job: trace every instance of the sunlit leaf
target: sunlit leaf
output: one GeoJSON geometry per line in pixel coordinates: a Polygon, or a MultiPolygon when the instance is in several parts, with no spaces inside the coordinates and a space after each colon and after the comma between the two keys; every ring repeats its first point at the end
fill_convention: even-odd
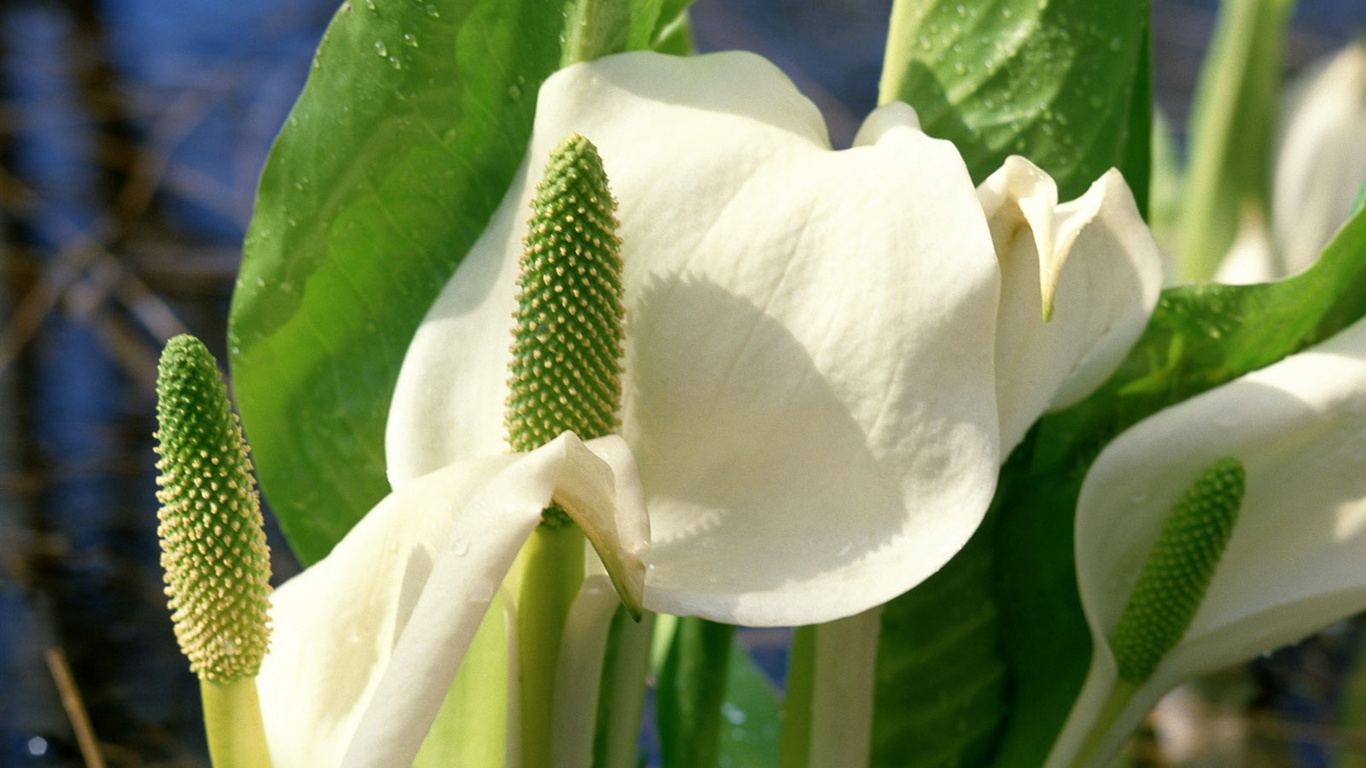
{"type": "Polygon", "coordinates": [[[896,0],[894,7],[879,101],[904,100],[916,107],[927,134],[953,140],[963,153],[975,181],[980,182],[1011,154],[1022,154],[1043,168],[1059,183],[1060,199],[1076,198],[1109,167],[1119,167],[1136,191],[1146,190],[1146,151],[1136,153],[1130,135],[1145,146],[1148,139],[1147,30],[1150,11],[1147,0],[1096,2],[1092,0],[896,0]]]}

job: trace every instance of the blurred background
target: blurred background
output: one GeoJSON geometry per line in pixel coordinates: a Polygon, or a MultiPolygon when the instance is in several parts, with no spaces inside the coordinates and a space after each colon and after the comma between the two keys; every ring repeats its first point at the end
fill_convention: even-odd
{"type": "MultiPolygon", "coordinates": [[[[197,684],[176,648],[162,592],[155,527],[154,379],[161,343],[178,332],[193,332],[223,361],[226,313],[260,167],[309,69],[310,58],[336,0],[180,0],[0,0],[0,766],[85,766],[79,741],[95,740],[108,766],[206,765],[197,684]]],[[[1154,724],[1173,747],[1164,758],[1151,737],[1138,739],[1126,761],[1147,765],[1366,766],[1366,672],[1356,672],[1363,634],[1349,621],[1300,645],[1188,687],[1166,701],[1154,724]]],[[[825,111],[837,146],[849,143],[860,117],[873,107],[890,0],[697,0],[693,20],[700,49],[745,48],[776,61],[825,111]]],[[[1180,133],[1214,17],[1215,0],[1154,0],[1155,89],[1159,106],[1180,133]]],[[[1291,74],[1366,28],[1366,0],[1301,0],[1286,50],[1291,74]]],[[[749,634],[751,643],[780,669],[784,632],[749,634]]],[[[277,580],[298,570],[283,543],[272,530],[277,580]]]]}

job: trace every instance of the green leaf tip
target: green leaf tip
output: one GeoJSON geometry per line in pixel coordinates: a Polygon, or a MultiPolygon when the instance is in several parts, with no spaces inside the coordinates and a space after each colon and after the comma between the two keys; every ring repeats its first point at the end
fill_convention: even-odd
{"type": "Polygon", "coordinates": [[[565,139],[552,151],[534,200],[520,267],[518,302],[505,421],[511,449],[521,452],[533,450],[569,430],[586,440],[607,435],[617,430],[623,334],[622,267],[615,206],[601,158],[592,142],[576,134],[565,139]]]}
{"type": "Polygon", "coordinates": [[[1168,652],[1181,640],[1200,605],[1235,526],[1245,491],[1245,469],[1239,460],[1227,456],[1209,466],[1171,510],[1143,566],[1113,634],[1111,643],[1121,679],[1135,683],[1145,682],[1168,652]]]}
{"type": "Polygon", "coordinates": [[[269,643],[270,562],[258,497],[238,419],[230,407],[222,377],[211,354],[199,340],[186,334],[169,340],[160,359],[157,388],[160,523],[158,527],[166,586],[176,637],[193,670],[202,680],[226,681],[255,676],[269,643]]]}

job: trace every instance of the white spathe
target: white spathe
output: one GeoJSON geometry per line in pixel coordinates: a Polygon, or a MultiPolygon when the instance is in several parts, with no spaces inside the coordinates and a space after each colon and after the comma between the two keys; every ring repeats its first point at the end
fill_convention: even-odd
{"type": "Polygon", "coordinates": [[[281,586],[273,595],[271,646],[257,679],[270,749],[276,766],[381,766],[410,764],[431,724],[479,624],[515,558],[553,499],[600,548],[608,571],[618,573],[627,599],[638,603],[649,533],[643,498],[628,447],[615,435],[584,443],[569,432],[533,452],[478,458],[455,463],[409,483],[384,499],[323,559],[281,586]]]}
{"type": "Polygon", "coordinates": [[[1108,378],[1141,334],[1160,293],[1162,279],[1161,256],[1120,173],[1112,169],[1091,185],[1081,198],[1059,205],[1056,182],[1024,157],[1012,156],[977,189],[999,259],[1002,283],[995,352],[996,391],[1000,410],[1000,436],[1003,459],[1042,412],[1061,409],[1080,401],[1108,378]]]}
{"type": "Polygon", "coordinates": [[[1207,467],[1226,455],[1239,459],[1246,468],[1246,491],[1236,527],[1204,599],[1183,639],[1139,688],[1103,736],[1088,765],[1105,765],[1143,716],[1168,689],[1191,676],[1225,667],[1297,640],[1366,607],[1366,447],[1366,321],[1361,321],[1325,343],[1161,412],[1125,432],[1101,453],[1087,475],[1078,503],[1076,541],[1078,582],[1095,649],[1087,680],[1047,765],[1069,766],[1118,680],[1108,643],[1143,562],[1172,505],[1207,467]]]}
{"type": "MultiPolygon", "coordinates": [[[[393,493],[325,559],[277,591],[274,647],[261,672],[262,697],[277,765],[407,765],[427,731],[473,632],[550,497],[575,516],[625,599],[656,611],[751,625],[809,625],[861,613],[919,584],[955,554],[976,529],[993,494],[1002,451],[1001,423],[1020,435],[1042,410],[1097,384],[1122,352],[1102,351],[1141,325],[1153,304],[1126,300],[1117,320],[1084,297],[1155,296],[1156,252],[1121,184],[1109,177],[1075,209],[1032,197],[1023,221],[1010,223],[1012,205],[1026,196],[1009,183],[996,193],[991,225],[956,148],[922,134],[912,109],[895,103],[872,113],[849,151],[831,151],[820,114],[771,63],[743,52],[684,58],[634,52],[569,67],[544,83],[526,161],[497,212],[427,316],[407,353],[391,408],[386,448],[393,493]],[[581,443],[572,434],[525,456],[506,456],[504,416],[519,255],[533,189],[552,146],[576,132],[597,144],[619,203],[626,313],[621,437],[581,443]],[[1048,373],[1002,379],[996,371],[1003,337],[1045,350],[1048,373]],[[1055,332],[1000,308],[1041,303],[1044,281],[1053,295],[1055,332]],[[1074,282],[1062,263],[1101,265],[1074,282]],[[1034,295],[1002,302],[1001,270],[1011,275],[1007,289],[1034,295]],[[1142,240],[1116,249],[1117,231],[1142,240]]],[[[603,601],[583,600],[587,616],[603,601]]]]}
{"type": "Polygon", "coordinates": [[[639,464],[654,533],[644,603],[651,610],[751,625],[800,625],[837,619],[887,601],[934,573],[972,535],[992,495],[999,454],[992,369],[998,282],[995,253],[972,183],[954,145],[924,136],[906,105],[885,106],[870,118],[850,151],[831,152],[821,116],[779,71],[757,55],[729,53],[685,59],[642,53],[617,56],[563,70],[543,86],[527,163],[492,222],[428,315],[408,351],[390,413],[387,452],[394,487],[453,461],[506,451],[504,417],[518,262],[531,196],[550,149],[566,135],[579,132],[597,145],[619,204],[626,315],[622,431],[639,464]]]}

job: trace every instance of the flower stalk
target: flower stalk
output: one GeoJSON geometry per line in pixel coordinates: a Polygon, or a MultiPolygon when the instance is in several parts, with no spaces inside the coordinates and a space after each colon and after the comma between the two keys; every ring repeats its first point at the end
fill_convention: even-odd
{"type": "Polygon", "coordinates": [[[216,768],[271,766],[255,681],[269,642],[269,560],[258,497],[239,423],[231,410],[222,378],[210,353],[199,340],[183,334],[169,341],[161,357],[158,380],[159,527],[165,583],[177,641],[199,678],[211,758],[216,768]]]}
{"type": "MultiPolygon", "coordinates": [[[[564,139],[551,153],[535,198],[523,251],[505,420],[510,448],[520,452],[533,450],[568,430],[585,440],[612,434],[618,426],[623,318],[620,245],[615,207],[601,158],[592,142],[576,134],[564,139]]],[[[572,603],[584,579],[585,537],[561,508],[548,507],[522,553],[518,608],[519,667],[522,685],[523,760],[526,766],[550,766],[553,760],[555,680],[564,629],[572,603]]]]}

